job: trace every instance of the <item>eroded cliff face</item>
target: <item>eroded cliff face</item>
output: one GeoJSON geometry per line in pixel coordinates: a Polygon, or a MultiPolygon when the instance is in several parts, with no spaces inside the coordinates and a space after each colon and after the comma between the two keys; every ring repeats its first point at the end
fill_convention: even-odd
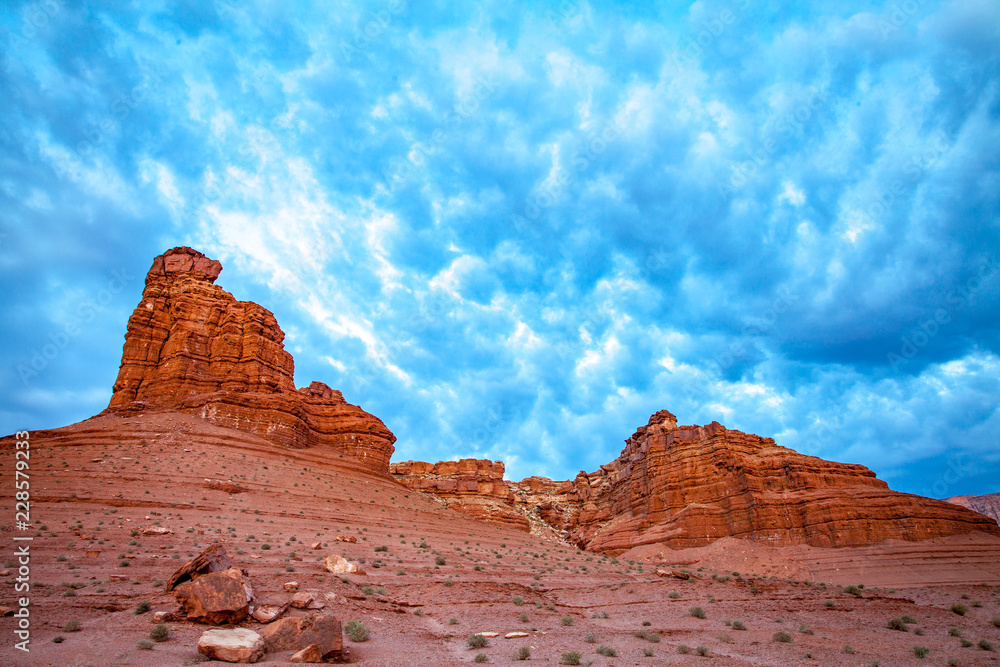
{"type": "Polygon", "coordinates": [[[947,502],[965,507],[979,513],[992,519],[996,522],[1000,523],[1000,493],[994,493],[983,495],[970,495],[954,496],[947,499],[947,502]]]}
{"type": "MultiPolygon", "coordinates": [[[[557,481],[536,477],[507,483],[509,507],[525,516],[538,516],[571,542],[594,551],[616,554],[643,544],[665,543],[674,548],[702,546],[722,537],[737,537],[777,546],[800,544],[829,547],[874,545],[887,539],[921,540],[979,530],[1000,536],[997,524],[982,516],[945,502],[892,491],[865,466],[829,462],[780,447],[772,439],[730,430],[715,422],[705,426],[677,426],[675,415],[659,410],[629,438],[619,458],[591,473],[580,472],[573,481],[557,481]]],[[[470,487],[467,493],[453,495],[450,504],[462,509],[476,501],[470,487]]],[[[434,466],[423,470],[420,483],[428,491],[436,486],[434,466]]],[[[413,477],[403,473],[397,478],[411,486],[413,477]]],[[[494,489],[494,499],[503,495],[494,489]]]]}
{"type": "Polygon", "coordinates": [[[254,433],[282,445],[295,448],[316,447],[353,456],[372,469],[387,473],[395,437],[379,419],[346,402],[341,393],[317,381],[297,391],[293,382],[294,361],[283,345],[284,335],[271,312],[253,302],[241,302],[213,283],[222,270],[221,264],[190,248],[179,246],[156,258],[147,276],[143,296],[128,322],[121,366],[107,412],[124,413],[152,410],[174,410],[195,414],[212,423],[254,433]]]}

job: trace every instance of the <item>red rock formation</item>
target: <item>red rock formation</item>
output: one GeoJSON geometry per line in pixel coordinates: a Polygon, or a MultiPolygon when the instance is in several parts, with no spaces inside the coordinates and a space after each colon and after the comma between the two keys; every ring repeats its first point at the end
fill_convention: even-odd
{"type": "MultiPolygon", "coordinates": [[[[873,545],[888,539],[921,540],[979,530],[1000,536],[1000,528],[989,519],[945,502],[892,491],[864,466],[829,462],[777,446],[772,439],[730,430],[715,422],[706,426],[677,426],[674,415],[661,410],[628,439],[620,457],[592,473],[580,472],[573,481],[558,482],[534,476],[507,486],[514,496],[510,507],[524,515],[535,514],[570,540],[589,550],[615,554],[643,544],[665,543],[676,549],[705,545],[721,537],[732,536],[777,546],[796,544],[829,547],[873,545]]],[[[420,471],[421,482],[413,485],[442,495],[435,465],[408,462],[407,471],[420,471]]],[[[445,484],[443,493],[464,510],[474,505],[471,486],[464,496],[445,484]]],[[[490,498],[503,498],[495,488],[490,498]]]]}
{"type": "Polygon", "coordinates": [[[155,259],[146,279],[142,300],[129,319],[121,366],[107,412],[125,413],[149,410],[174,410],[195,414],[213,423],[253,433],[285,446],[297,448],[318,447],[349,454],[376,470],[386,473],[396,437],[375,417],[346,402],[340,392],[318,382],[296,391],[293,379],[294,361],[283,345],[284,335],[271,312],[253,302],[241,302],[213,283],[222,269],[221,264],[188,247],[173,248],[155,259]]]}
{"type": "Polygon", "coordinates": [[[529,522],[524,513],[514,506],[514,495],[503,479],[505,467],[502,461],[492,462],[488,460],[462,459],[458,461],[444,461],[434,464],[410,461],[390,464],[390,474],[411,489],[431,493],[440,498],[451,508],[479,519],[525,531],[529,531],[529,522]]]}
{"type": "Polygon", "coordinates": [[[947,502],[959,505],[967,508],[979,513],[992,519],[996,522],[1000,523],[1000,493],[993,493],[979,496],[971,495],[954,496],[947,499],[947,502]]]}

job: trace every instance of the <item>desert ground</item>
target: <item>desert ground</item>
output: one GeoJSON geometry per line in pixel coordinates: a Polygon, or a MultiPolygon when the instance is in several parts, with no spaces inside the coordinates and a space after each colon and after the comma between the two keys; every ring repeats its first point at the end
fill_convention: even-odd
{"type": "MultiPolygon", "coordinates": [[[[14,530],[14,499],[5,492],[3,529],[5,548],[0,605],[16,609],[14,535],[32,535],[30,571],[31,653],[14,649],[14,617],[1,617],[0,665],[187,665],[205,661],[195,647],[206,626],[184,621],[170,622],[167,641],[150,642],[153,614],[178,609],[163,583],[189,559],[217,541],[250,577],[258,600],[280,603],[288,599],[287,581],[314,595],[343,622],[360,621],[371,631],[366,642],[344,637],[344,663],[377,666],[531,663],[613,665],[1000,665],[1000,539],[980,533],[922,542],[893,541],[869,548],[821,549],[802,546],[778,548],[727,538],[701,548],[676,551],[660,546],[644,546],[614,557],[580,550],[549,532],[525,533],[474,520],[334,452],[282,448],[247,433],[214,426],[194,416],[154,412],[131,416],[102,416],[65,428],[30,433],[31,531],[14,530]],[[362,566],[366,574],[336,575],[322,569],[321,560],[337,553],[362,566]],[[496,632],[483,647],[470,647],[470,634],[496,632]],[[143,534],[152,526],[170,529],[165,535],[143,534]]],[[[14,440],[0,440],[0,464],[5,488],[12,488],[14,440]]],[[[259,664],[286,664],[290,654],[269,653],[259,664]]],[[[289,616],[313,613],[292,608],[289,616]]]]}

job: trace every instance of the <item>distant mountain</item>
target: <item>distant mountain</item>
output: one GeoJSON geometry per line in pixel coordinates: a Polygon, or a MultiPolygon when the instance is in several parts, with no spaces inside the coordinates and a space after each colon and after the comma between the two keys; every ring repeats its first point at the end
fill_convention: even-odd
{"type": "Polygon", "coordinates": [[[947,501],[973,510],[993,519],[996,523],[1000,524],[1000,493],[982,495],[970,495],[954,496],[947,499],[947,501]]]}

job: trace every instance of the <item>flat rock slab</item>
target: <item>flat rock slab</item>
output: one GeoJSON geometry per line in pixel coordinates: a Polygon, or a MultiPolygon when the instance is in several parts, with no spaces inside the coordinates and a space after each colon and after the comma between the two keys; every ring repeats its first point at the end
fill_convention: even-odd
{"type": "Polygon", "coordinates": [[[530,633],[524,632],[517,631],[513,632],[510,632],[504,635],[504,639],[510,639],[528,637],[530,633]]]}
{"type": "Polygon", "coordinates": [[[196,578],[200,575],[227,570],[234,566],[224,548],[218,544],[213,544],[196,557],[186,563],[173,574],[167,584],[165,591],[170,592],[182,583],[196,578]]]}
{"type": "Polygon", "coordinates": [[[291,663],[319,663],[323,662],[323,657],[318,648],[315,644],[311,644],[289,657],[291,663]]]}
{"type": "Polygon", "coordinates": [[[489,638],[495,638],[499,636],[499,632],[479,632],[481,633],[476,633],[484,637],[489,638]]]}
{"type": "Polygon", "coordinates": [[[310,618],[288,617],[280,619],[269,624],[261,630],[268,652],[287,651],[298,651],[314,643],[324,659],[339,656],[343,649],[343,640],[341,622],[330,614],[310,618]]]}
{"type": "Polygon", "coordinates": [[[255,663],[265,655],[265,641],[259,634],[251,630],[243,628],[233,629],[211,629],[204,632],[198,642],[198,652],[214,660],[232,663],[255,663]]]}

